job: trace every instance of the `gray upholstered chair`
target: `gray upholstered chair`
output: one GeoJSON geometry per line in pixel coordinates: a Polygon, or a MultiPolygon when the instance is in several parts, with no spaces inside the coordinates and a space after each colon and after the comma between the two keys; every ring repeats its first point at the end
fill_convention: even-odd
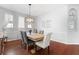
{"type": "Polygon", "coordinates": [[[34,41],[30,40],[27,36],[26,31],[21,31],[22,42],[23,42],[25,48],[25,50],[27,45],[27,52],[28,50],[29,45],[34,44],[34,41]]]}

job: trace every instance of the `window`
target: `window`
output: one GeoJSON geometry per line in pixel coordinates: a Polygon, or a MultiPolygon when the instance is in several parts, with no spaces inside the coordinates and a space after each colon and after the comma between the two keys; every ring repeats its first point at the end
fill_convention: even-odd
{"type": "Polygon", "coordinates": [[[24,17],[20,16],[19,15],[18,26],[20,28],[25,28],[24,23],[24,17]]]}
{"type": "Polygon", "coordinates": [[[32,28],[32,25],[30,24],[28,24],[28,28],[32,28]]]}
{"type": "Polygon", "coordinates": [[[13,28],[13,15],[9,14],[5,14],[5,27],[8,28],[13,28]]]}
{"type": "Polygon", "coordinates": [[[7,23],[9,24],[5,27],[9,28],[13,28],[13,24],[11,23],[7,23]]]}

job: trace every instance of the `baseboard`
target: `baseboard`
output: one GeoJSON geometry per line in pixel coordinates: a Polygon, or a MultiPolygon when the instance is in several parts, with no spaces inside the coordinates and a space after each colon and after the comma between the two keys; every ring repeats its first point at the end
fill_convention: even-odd
{"type": "Polygon", "coordinates": [[[79,45],[79,43],[74,43],[66,42],[60,41],[53,39],[55,40],[51,40],[53,41],[61,43],[68,45],[79,45]]]}
{"type": "Polygon", "coordinates": [[[69,45],[79,45],[79,43],[66,43],[69,45]]]}
{"type": "MultiPolygon", "coordinates": [[[[55,40],[51,40],[53,41],[65,44],[70,45],[79,45],[79,43],[74,43],[66,42],[60,41],[53,39],[55,40]]],[[[21,39],[9,39],[6,41],[10,41],[19,40],[21,39]]]]}
{"type": "Polygon", "coordinates": [[[7,39],[7,41],[10,41],[19,40],[21,39],[7,39]]]}
{"type": "Polygon", "coordinates": [[[61,43],[66,44],[68,43],[66,42],[60,41],[53,39],[55,40],[50,40],[53,41],[61,43]]]}

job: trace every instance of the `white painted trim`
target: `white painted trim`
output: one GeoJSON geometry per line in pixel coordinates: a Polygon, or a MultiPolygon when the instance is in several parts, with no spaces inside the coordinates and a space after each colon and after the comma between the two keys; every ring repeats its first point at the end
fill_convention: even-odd
{"type": "MultiPolygon", "coordinates": [[[[55,40],[50,39],[53,41],[55,41],[61,43],[68,45],[79,45],[79,43],[71,43],[60,41],[53,39],[55,40]]],[[[8,39],[8,41],[19,40],[21,39],[8,39]]]]}
{"type": "Polygon", "coordinates": [[[70,45],[79,45],[79,43],[71,43],[59,41],[54,39],[55,40],[51,40],[54,41],[65,44],[70,45]]]}
{"type": "Polygon", "coordinates": [[[69,45],[79,45],[79,43],[66,43],[69,45]]]}
{"type": "Polygon", "coordinates": [[[65,44],[68,44],[65,42],[60,41],[53,39],[55,40],[51,40],[53,41],[65,44]]]}
{"type": "Polygon", "coordinates": [[[19,40],[21,39],[7,39],[7,41],[10,41],[19,40]]]}

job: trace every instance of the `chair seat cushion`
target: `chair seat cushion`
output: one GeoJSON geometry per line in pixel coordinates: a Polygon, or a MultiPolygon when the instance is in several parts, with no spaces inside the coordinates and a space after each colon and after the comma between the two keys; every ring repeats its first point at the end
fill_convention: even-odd
{"type": "Polygon", "coordinates": [[[39,41],[41,42],[36,42],[35,44],[40,47],[44,49],[48,47],[48,45],[43,44],[43,41],[39,41]]]}
{"type": "Polygon", "coordinates": [[[27,44],[30,44],[35,42],[33,41],[29,39],[28,38],[27,44]]]}

